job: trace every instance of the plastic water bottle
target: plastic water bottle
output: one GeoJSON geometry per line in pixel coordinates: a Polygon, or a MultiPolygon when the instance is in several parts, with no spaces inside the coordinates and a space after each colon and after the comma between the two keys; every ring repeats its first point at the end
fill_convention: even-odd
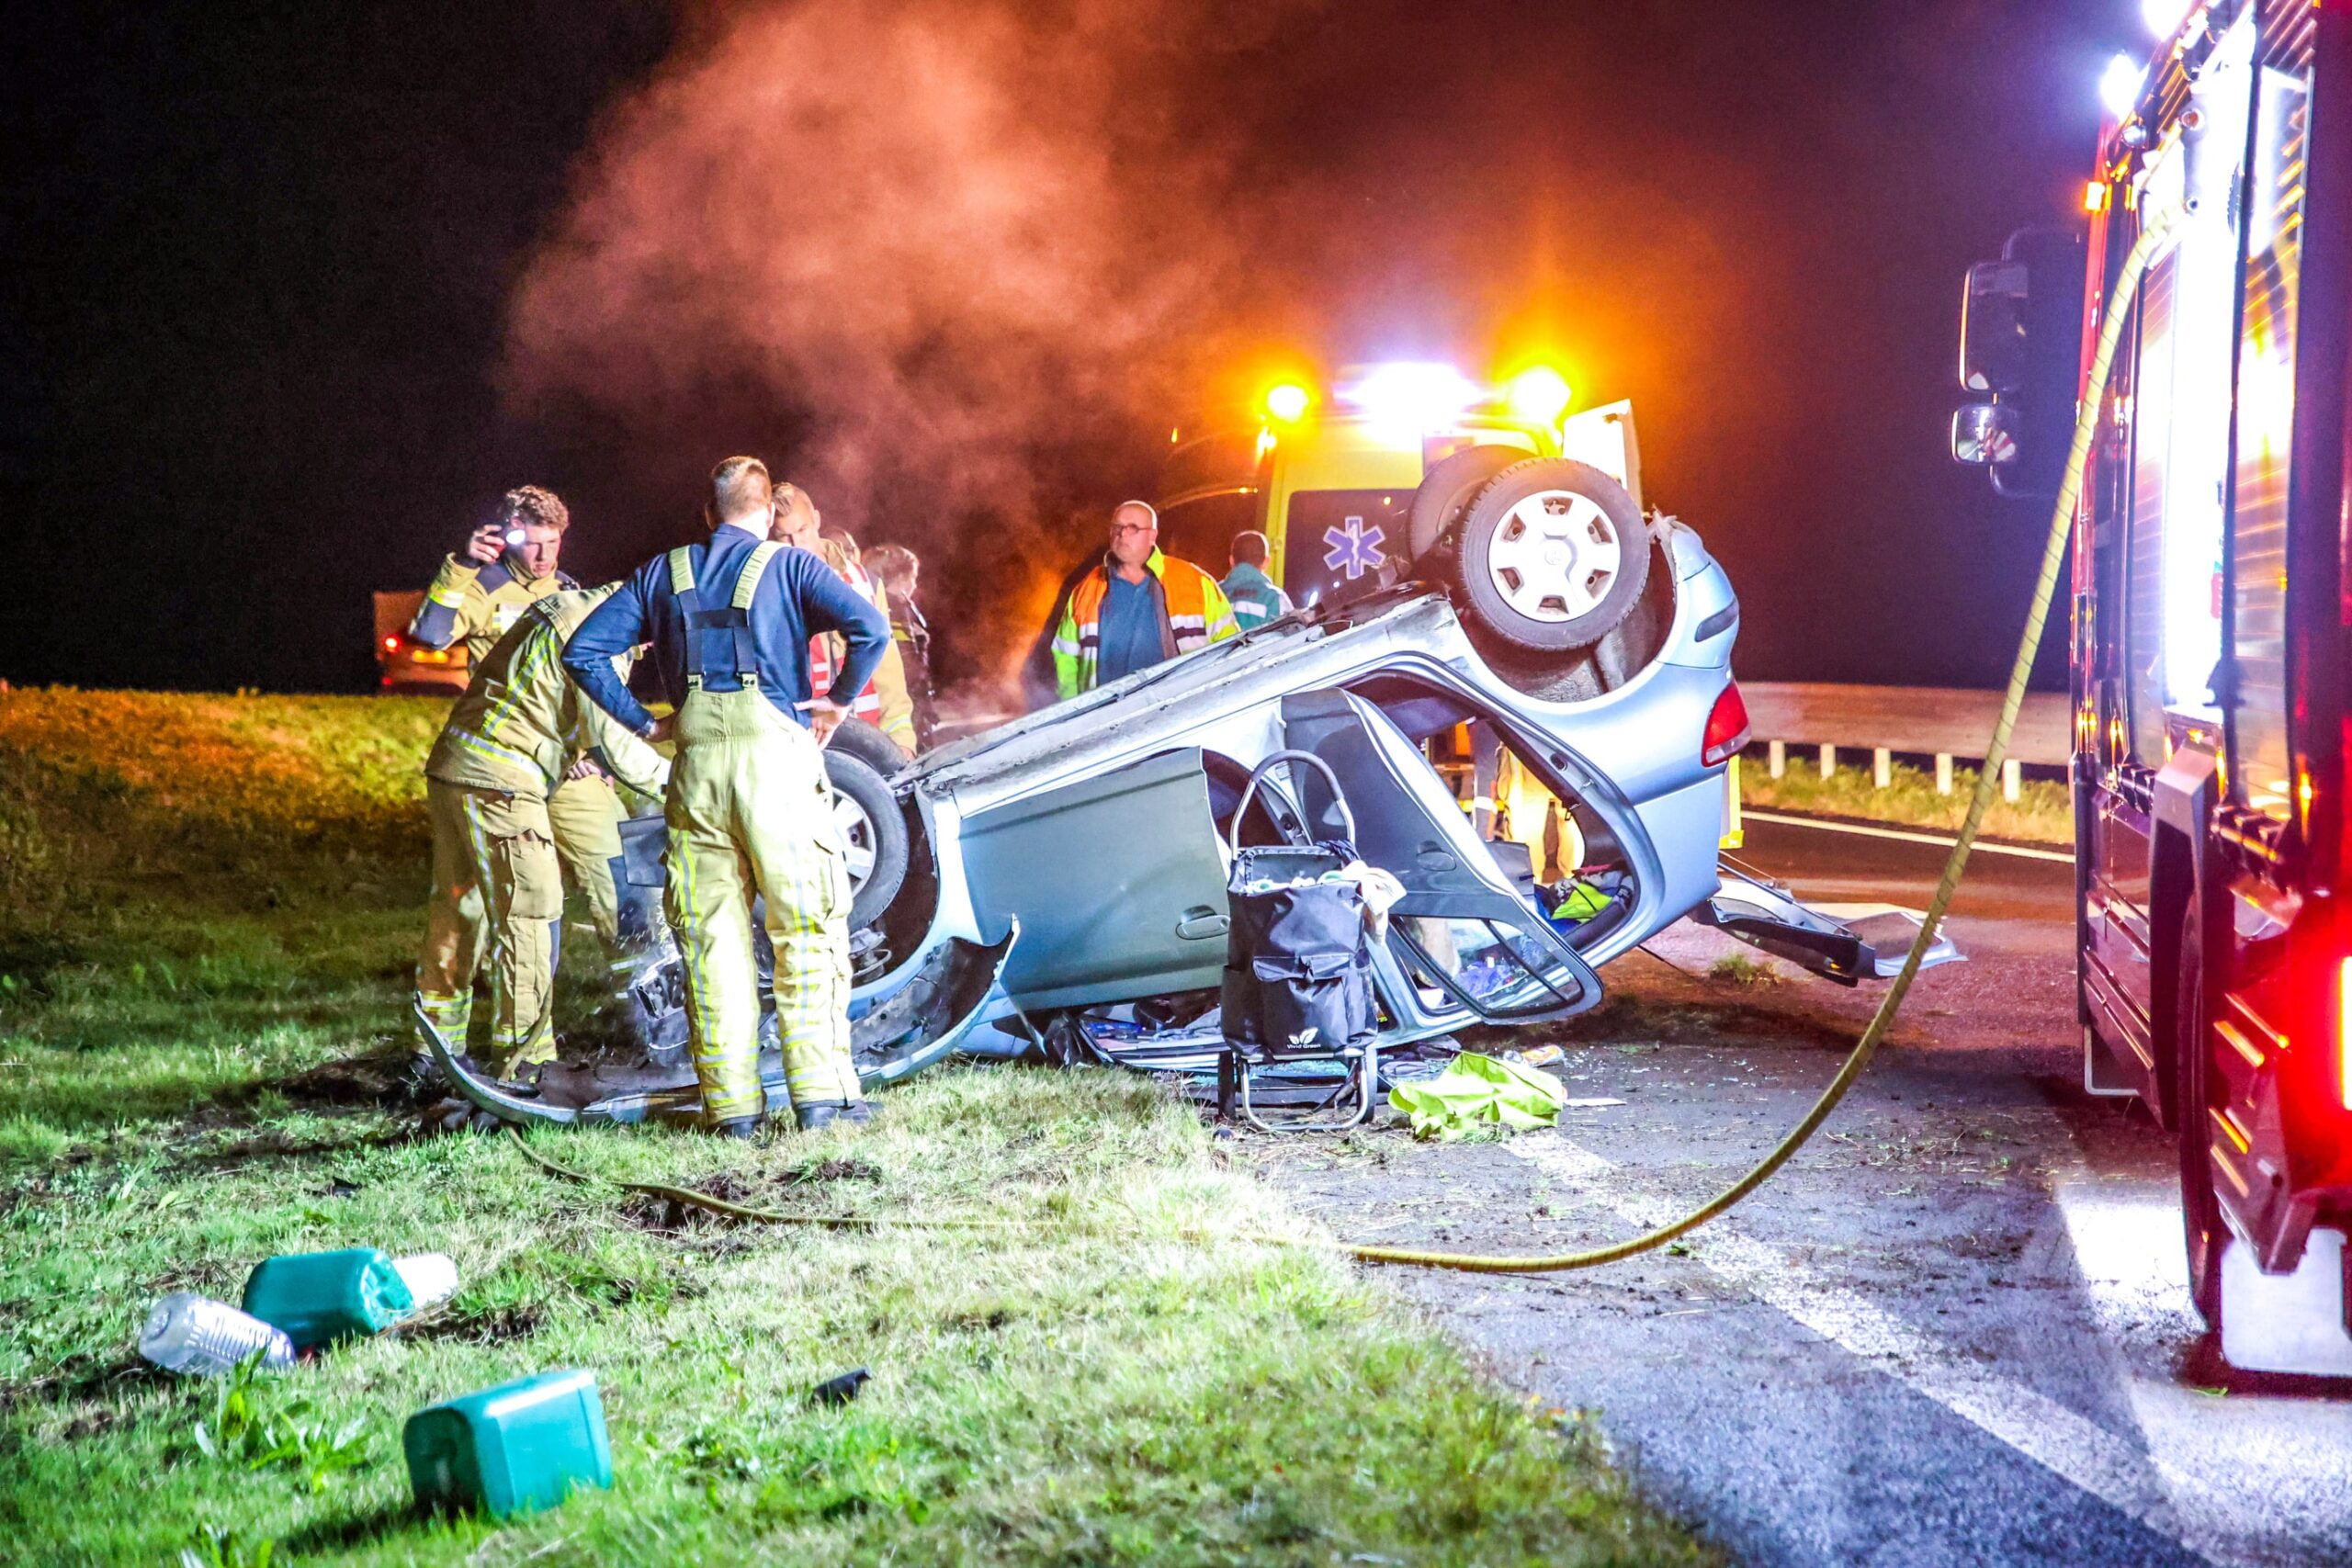
{"type": "Polygon", "coordinates": [[[188,1375],[209,1376],[229,1371],[257,1350],[264,1351],[263,1364],[274,1370],[289,1366],[296,1360],[294,1348],[286,1334],[230,1305],[185,1291],[165,1295],[151,1311],[139,1337],[140,1356],[167,1370],[188,1375]]]}
{"type": "Polygon", "coordinates": [[[447,1254],[425,1253],[394,1258],[393,1267],[409,1289],[413,1300],[412,1312],[422,1311],[455,1294],[458,1282],[457,1264],[447,1254]]]}

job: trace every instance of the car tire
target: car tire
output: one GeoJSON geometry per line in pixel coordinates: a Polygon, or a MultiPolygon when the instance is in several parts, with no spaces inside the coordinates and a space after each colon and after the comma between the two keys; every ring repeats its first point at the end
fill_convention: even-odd
{"type": "Polygon", "coordinates": [[[1479,626],[1510,646],[1543,653],[1571,652],[1594,645],[1625,619],[1639,600],[1650,571],[1652,547],[1648,527],[1630,494],[1614,479],[1590,465],[1562,458],[1538,458],[1516,463],[1497,473],[1469,503],[1462,520],[1456,574],[1464,610],[1479,626]]]}
{"type": "Polygon", "coordinates": [[[2192,900],[2180,931],[2174,1012],[2175,1083],[2178,1089],[2176,1114],[2184,1232],[2190,1293],[2199,1313],[2216,1334],[2222,1327],[2221,1258],[2229,1235],[2214,1182],[2210,1147],[2211,1082],[2211,1032],[2206,1017],[2207,991],[2200,918],[2192,900]]]}
{"type": "Polygon", "coordinates": [[[835,798],[835,817],[850,863],[853,890],[850,927],[854,930],[872,924],[889,908],[907,878],[910,852],[907,826],[889,784],[874,768],[855,755],[829,746],[824,752],[826,770],[835,798]]]}
{"type": "Polygon", "coordinates": [[[1496,446],[1475,446],[1448,456],[1429,469],[1412,500],[1408,518],[1408,561],[1417,566],[1425,561],[1456,525],[1475,496],[1501,470],[1527,458],[1523,449],[1496,446]]]}
{"type": "Polygon", "coordinates": [[[826,750],[857,757],[887,781],[911,761],[908,753],[876,725],[854,716],[842,719],[826,744],[826,750]]]}

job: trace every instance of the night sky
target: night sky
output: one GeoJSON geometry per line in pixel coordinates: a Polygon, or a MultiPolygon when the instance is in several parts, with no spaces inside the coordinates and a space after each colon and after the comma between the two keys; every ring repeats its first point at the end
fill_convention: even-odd
{"type": "Polygon", "coordinates": [[[1700,528],[1745,602],[1736,671],[1749,677],[1994,685],[2005,671],[2043,521],[1945,457],[1959,273],[2021,224],[2075,222],[2107,55],[2147,46],[2135,0],[1487,3],[807,4],[711,7],[574,0],[536,6],[50,7],[11,19],[1,335],[0,476],[20,572],[0,627],[0,679],[99,686],[361,690],[371,682],[368,592],[421,585],[501,489],[527,480],[558,489],[574,508],[566,567],[596,581],[687,536],[708,464],[744,448],[811,482],[831,520],[919,549],[949,673],[989,671],[1033,633],[1036,588],[1095,544],[1098,510],[1140,491],[1185,403],[1245,396],[1269,367],[1444,356],[1478,376],[1528,345],[1560,355],[1583,402],[1635,400],[1649,499],[1700,528]]]}

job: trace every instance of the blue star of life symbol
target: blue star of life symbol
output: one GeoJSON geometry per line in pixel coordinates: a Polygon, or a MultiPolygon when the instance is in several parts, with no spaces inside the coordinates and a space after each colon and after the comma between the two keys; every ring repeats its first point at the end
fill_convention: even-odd
{"type": "Polygon", "coordinates": [[[1328,527],[1322,538],[1329,547],[1323,560],[1327,569],[1336,572],[1343,570],[1351,582],[1384,565],[1385,558],[1383,548],[1385,531],[1376,524],[1367,528],[1362,516],[1348,516],[1341,526],[1328,527]]]}

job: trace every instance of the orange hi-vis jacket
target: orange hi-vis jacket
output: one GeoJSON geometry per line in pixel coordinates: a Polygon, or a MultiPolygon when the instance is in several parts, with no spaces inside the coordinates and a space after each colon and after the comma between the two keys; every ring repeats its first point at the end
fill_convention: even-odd
{"type": "MultiPolygon", "coordinates": [[[[1160,588],[1165,652],[1171,658],[1238,634],[1232,606],[1216,581],[1193,564],[1172,558],[1155,548],[1145,567],[1160,588]]],[[[1073,590],[1052,646],[1060,695],[1066,699],[1094,688],[1098,684],[1101,612],[1109,592],[1108,565],[1097,566],[1073,590]]]]}

